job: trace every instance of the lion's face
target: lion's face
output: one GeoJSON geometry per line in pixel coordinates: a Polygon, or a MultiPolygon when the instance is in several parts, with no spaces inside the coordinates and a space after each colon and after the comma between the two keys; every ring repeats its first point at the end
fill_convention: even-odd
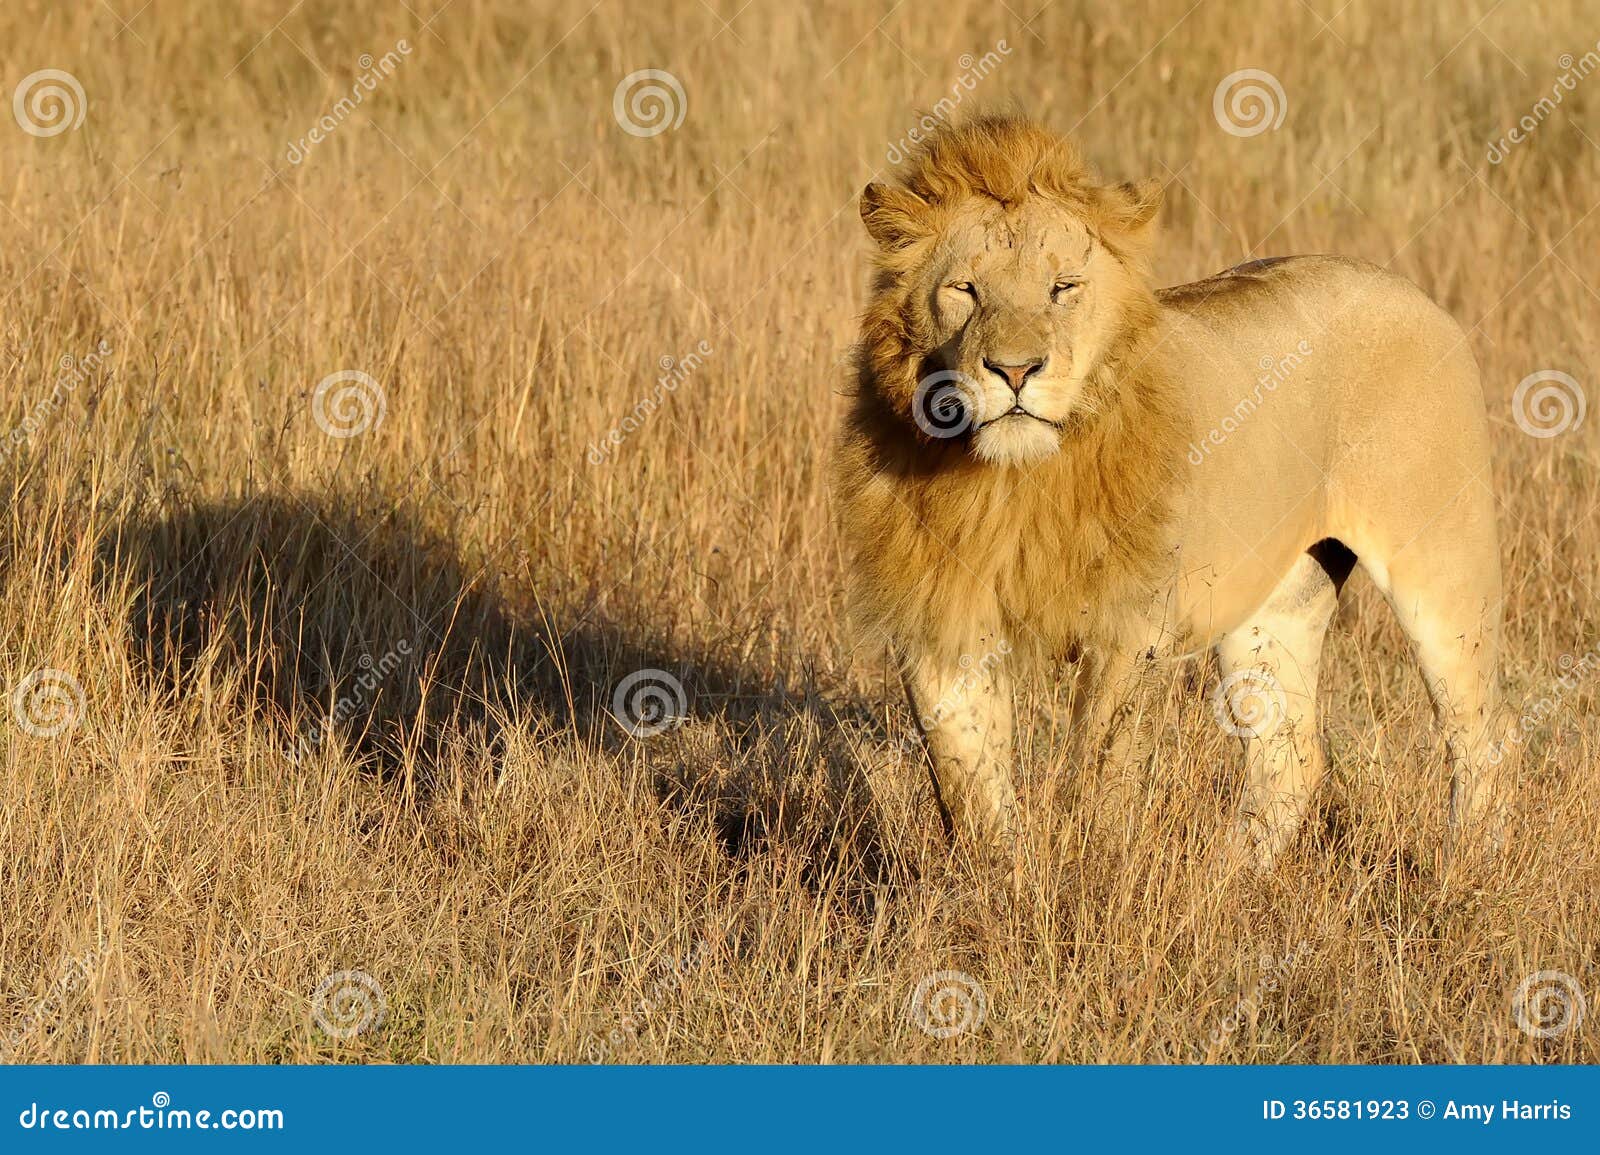
{"type": "Polygon", "coordinates": [[[1093,186],[1070,151],[1050,136],[1012,128],[1005,140],[980,125],[954,152],[933,150],[903,182],[869,185],[862,196],[862,219],[879,246],[880,278],[863,328],[870,384],[897,416],[928,439],[963,444],[979,461],[1023,466],[1057,454],[1079,420],[1108,408],[1098,370],[1151,302],[1141,263],[1160,200],[1159,183],[1093,186]]]}
{"type": "Polygon", "coordinates": [[[1009,209],[995,202],[972,201],[959,210],[922,269],[908,306],[926,315],[910,329],[926,339],[910,416],[935,436],[957,432],[970,437],[971,450],[984,461],[1021,465],[1057,453],[1067,421],[1080,406],[1091,405],[1084,386],[1115,329],[1116,316],[1127,289],[1129,272],[1080,219],[1050,203],[1036,200],[1009,209]]]}

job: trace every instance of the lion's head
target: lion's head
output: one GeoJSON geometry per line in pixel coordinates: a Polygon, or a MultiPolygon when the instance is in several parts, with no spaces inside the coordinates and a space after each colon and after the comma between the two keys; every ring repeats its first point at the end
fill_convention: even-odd
{"type": "Polygon", "coordinates": [[[1158,183],[1096,185],[1071,142],[1020,119],[986,118],[943,129],[928,140],[893,183],[869,184],[861,198],[861,215],[877,247],[878,274],[863,331],[864,383],[915,439],[962,443],[980,461],[1015,466],[1055,455],[1077,422],[1107,408],[1108,366],[1154,309],[1143,262],[1162,192],[1158,183]]]}

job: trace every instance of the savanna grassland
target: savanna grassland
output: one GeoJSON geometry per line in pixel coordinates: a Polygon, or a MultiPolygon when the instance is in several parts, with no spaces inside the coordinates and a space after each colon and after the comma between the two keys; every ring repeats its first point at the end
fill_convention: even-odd
{"type": "Polygon", "coordinates": [[[1151,0],[912,4],[442,0],[23,3],[0,10],[0,473],[7,503],[0,531],[0,1054],[14,1061],[825,1062],[1593,1062],[1600,1058],[1600,602],[1600,421],[1591,409],[1600,380],[1600,140],[1598,15],[1585,3],[1151,0]],[[857,197],[929,109],[1021,110],[1076,135],[1108,179],[1159,177],[1168,187],[1157,277],[1174,284],[1262,255],[1333,251],[1377,261],[1416,280],[1469,329],[1493,421],[1506,591],[1508,702],[1527,722],[1507,849],[1489,865],[1442,860],[1446,769],[1416,668],[1380,596],[1359,575],[1345,593],[1322,686],[1332,770],[1308,830],[1270,875],[1219,875],[1215,858],[1239,788],[1240,752],[1211,716],[1204,664],[1173,677],[1148,787],[1117,833],[1090,832],[1089,777],[1069,761],[1049,684],[1030,685],[1022,747],[1023,861],[1012,886],[946,847],[909,712],[881,654],[852,640],[825,476],[866,279],[857,197]],[[1213,94],[1241,69],[1271,74],[1265,129],[1213,94]],[[918,1026],[916,989],[971,983],[933,1007],[963,1029],[942,1038],[918,1026]],[[643,729],[619,683],[657,669],[643,729]],[[646,68],[671,74],[635,103],[623,79],[646,68]],[[1519,381],[1547,369],[1550,394],[1513,403],[1519,381]]]}

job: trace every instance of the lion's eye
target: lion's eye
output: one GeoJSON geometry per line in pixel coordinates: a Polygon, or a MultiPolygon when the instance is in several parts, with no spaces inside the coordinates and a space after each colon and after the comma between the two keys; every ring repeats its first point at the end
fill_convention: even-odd
{"type": "Polygon", "coordinates": [[[1052,289],[1052,298],[1059,302],[1063,297],[1073,294],[1080,288],[1081,282],[1073,280],[1062,280],[1055,283],[1052,289]]]}
{"type": "Polygon", "coordinates": [[[961,281],[950,283],[947,287],[955,291],[976,297],[975,286],[969,281],[961,281]]]}

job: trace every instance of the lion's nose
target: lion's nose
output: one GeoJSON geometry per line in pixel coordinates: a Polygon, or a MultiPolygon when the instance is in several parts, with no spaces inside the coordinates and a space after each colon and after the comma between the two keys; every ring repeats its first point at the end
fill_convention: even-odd
{"type": "Polygon", "coordinates": [[[982,361],[986,369],[1005,380],[1014,393],[1020,394],[1028,378],[1041,371],[1045,365],[1048,358],[1044,358],[1012,364],[1002,364],[986,358],[982,361]]]}

